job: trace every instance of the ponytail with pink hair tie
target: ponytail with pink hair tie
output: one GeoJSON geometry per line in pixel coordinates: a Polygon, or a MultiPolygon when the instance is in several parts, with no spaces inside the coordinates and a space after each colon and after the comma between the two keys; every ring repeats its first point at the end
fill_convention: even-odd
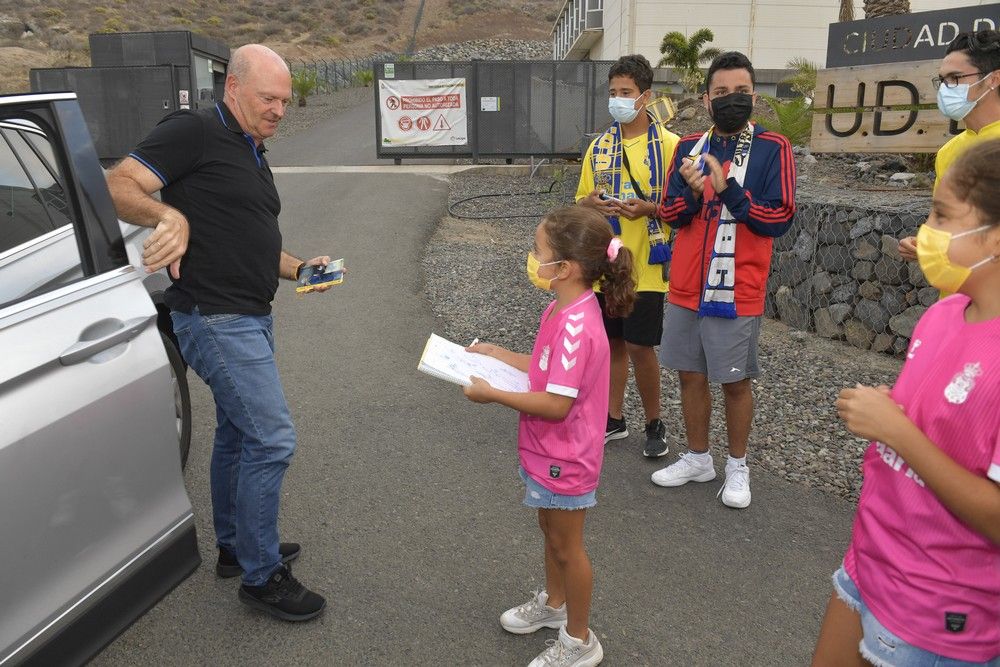
{"type": "Polygon", "coordinates": [[[607,256],[609,261],[613,262],[617,259],[619,252],[623,245],[621,239],[617,237],[613,237],[607,248],[607,256]]]}

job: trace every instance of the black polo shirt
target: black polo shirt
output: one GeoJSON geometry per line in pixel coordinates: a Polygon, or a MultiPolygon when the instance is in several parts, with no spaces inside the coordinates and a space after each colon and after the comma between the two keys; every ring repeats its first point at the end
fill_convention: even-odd
{"type": "Polygon", "coordinates": [[[225,104],[220,102],[214,108],[195,111],[182,110],[166,116],[130,154],[150,169],[164,182],[161,200],[185,214],[190,226],[189,246],[181,261],[180,276],[167,290],[165,300],[169,308],[189,314],[195,305],[202,314],[232,313],[261,315],[270,313],[270,303],[277,288],[282,239],[278,226],[280,202],[269,166],[264,156],[264,146],[257,147],[252,137],[243,131],[225,104]]]}

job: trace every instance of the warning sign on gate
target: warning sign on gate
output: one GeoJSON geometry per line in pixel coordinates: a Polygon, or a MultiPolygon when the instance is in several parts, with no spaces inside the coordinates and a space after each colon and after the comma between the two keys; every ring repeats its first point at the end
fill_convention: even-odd
{"type": "Polygon", "coordinates": [[[465,79],[397,80],[388,81],[383,79],[379,81],[379,109],[383,146],[446,146],[467,144],[467,104],[465,79]]]}

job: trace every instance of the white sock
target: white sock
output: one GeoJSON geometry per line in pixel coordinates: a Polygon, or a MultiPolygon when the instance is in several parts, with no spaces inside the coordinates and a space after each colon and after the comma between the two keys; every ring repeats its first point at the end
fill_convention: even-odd
{"type": "Polygon", "coordinates": [[[710,452],[694,452],[692,451],[688,453],[690,454],[696,464],[703,466],[708,466],[712,465],[712,458],[710,452]]]}
{"type": "Polygon", "coordinates": [[[738,458],[729,456],[727,461],[726,468],[733,468],[737,467],[746,466],[746,456],[738,458]]]}

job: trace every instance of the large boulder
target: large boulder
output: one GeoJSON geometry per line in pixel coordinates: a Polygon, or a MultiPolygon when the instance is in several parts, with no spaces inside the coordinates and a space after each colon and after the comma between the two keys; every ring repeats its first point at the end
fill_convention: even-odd
{"type": "Polygon", "coordinates": [[[783,322],[794,328],[807,331],[810,327],[812,318],[809,310],[799,299],[795,298],[791,289],[786,286],[781,286],[775,294],[775,301],[779,317],[783,322]]]}
{"type": "Polygon", "coordinates": [[[816,252],[816,263],[824,270],[831,273],[849,273],[854,264],[854,260],[851,256],[850,252],[846,246],[822,246],[816,252]]]}
{"type": "Polygon", "coordinates": [[[912,306],[904,311],[900,314],[893,317],[889,320],[889,326],[892,331],[897,334],[908,338],[912,336],[913,330],[917,322],[927,309],[925,306],[912,306]]]}
{"type": "Polygon", "coordinates": [[[923,287],[918,290],[918,301],[920,305],[927,307],[931,306],[940,298],[940,294],[937,288],[931,287],[923,287]]]}
{"type": "Polygon", "coordinates": [[[869,280],[862,283],[859,288],[859,293],[862,298],[877,301],[882,297],[882,284],[869,280]]]}
{"type": "Polygon", "coordinates": [[[816,334],[825,338],[838,340],[843,339],[844,333],[844,327],[839,323],[834,320],[829,308],[820,308],[814,312],[814,319],[816,334]]]}
{"type": "Polygon", "coordinates": [[[844,329],[845,337],[848,342],[856,347],[866,350],[870,348],[876,334],[868,327],[863,323],[853,318],[846,321],[844,325],[844,329]]]}
{"type": "Polygon", "coordinates": [[[882,255],[880,248],[876,243],[876,237],[873,235],[866,235],[855,239],[852,243],[851,248],[852,255],[856,260],[875,261],[882,255]]]}
{"type": "Polygon", "coordinates": [[[841,285],[834,288],[830,295],[830,302],[834,304],[843,303],[852,303],[858,294],[858,284],[852,281],[841,285]]]}
{"type": "Polygon", "coordinates": [[[906,264],[898,260],[895,260],[887,256],[883,256],[875,265],[875,275],[876,279],[883,283],[894,285],[900,285],[907,281],[909,274],[906,264]]]}
{"type": "Polygon", "coordinates": [[[881,299],[879,301],[882,306],[886,309],[890,316],[894,316],[903,312],[908,306],[905,292],[900,288],[887,285],[883,287],[881,299]]]}
{"type": "Polygon", "coordinates": [[[854,278],[860,281],[870,281],[875,274],[875,263],[868,261],[857,261],[851,269],[850,275],[854,278]]]}
{"type": "Polygon", "coordinates": [[[876,333],[882,333],[888,331],[890,316],[887,310],[878,302],[867,299],[861,299],[855,307],[854,312],[854,317],[860,321],[876,333]]]}

